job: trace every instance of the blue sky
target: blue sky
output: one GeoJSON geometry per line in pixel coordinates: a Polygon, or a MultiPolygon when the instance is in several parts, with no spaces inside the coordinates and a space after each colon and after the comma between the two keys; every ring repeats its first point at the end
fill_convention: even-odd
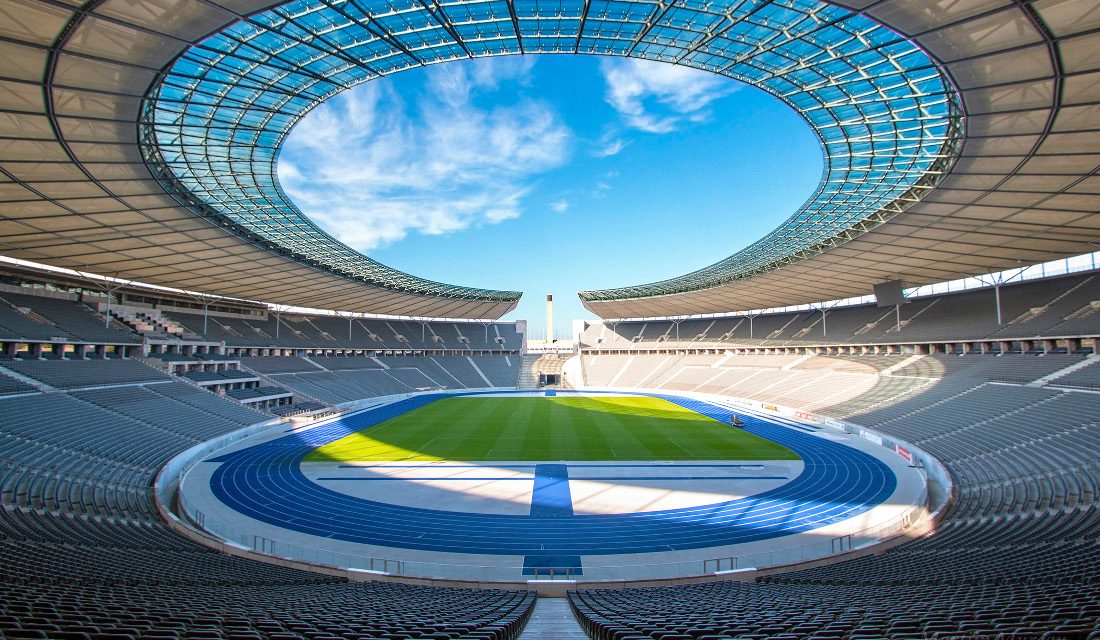
{"type": "Polygon", "coordinates": [[[794,212],[813,192],[821,178],[822,160],[817,140],[803,120],[775,98],[737,82],[685,68],[634,60],[572,56],[523,56],[458,62],[407,71],[348,90],[314,109],[291,131],[280,156],[279,176],[285,190],[302,211],[340,240],[388,265],[422,277],[462,285],[524,291],[523,301],[506,319],[528,319],[532,338],[544,336],[544,293],[555,293],[555,336],[568,337],[572,318],[591,318],[576,297],[577,290],[631,285],[674,276],[715,262],[765,234],[794,212]]]}

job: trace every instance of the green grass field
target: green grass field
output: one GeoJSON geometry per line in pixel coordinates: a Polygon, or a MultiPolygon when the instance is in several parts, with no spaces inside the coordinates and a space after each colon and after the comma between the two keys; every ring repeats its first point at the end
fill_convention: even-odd
{"type": "Polygon", "coordinates": [[[317,449],[306,458],[306,462],[429,461],[549,461],[754,460],[799,459],[790,449],[660,399],[648,397],[457,397],[440,400],[317,449]]]}

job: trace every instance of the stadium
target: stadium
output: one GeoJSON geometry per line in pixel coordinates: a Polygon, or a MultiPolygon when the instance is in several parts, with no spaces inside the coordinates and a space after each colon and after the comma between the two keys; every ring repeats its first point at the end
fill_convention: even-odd
{"type": "Polygon", "coordinates": [[[726,0],[717,3],[571,0],[422,0],[388,3],[363,0],[0,0],[0,550],[0,638],[289,640],[590,638],[597,640],[768,638],[1100,638],[1100,8],[1091,0],[726,0]],[[280,181],[277,160],[292,128],[310,111],[347,90],[402,71],[475,58],[575,54],[649,60],[698,69],[761,89],[803,119],[821,146],[825,169],[813,194],[773,230],[710,266],[639,285],[578,291],[579,301],[597,320],[575,322],[572,341],[536,341],[524,320],[501,320],[519,305],[521,292],[447,284],[389,267],[340,241],[295,204],[280,181]]]}

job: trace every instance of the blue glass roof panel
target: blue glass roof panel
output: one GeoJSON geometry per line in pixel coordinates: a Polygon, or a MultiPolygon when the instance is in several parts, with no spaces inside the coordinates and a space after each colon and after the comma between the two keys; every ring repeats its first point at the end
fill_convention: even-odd
{"type": "Polygon", "coordinates": [[[323,99],[355,84],[422,64],[467,57],[511,53],[599,53],[662,60],[709,70],[758,86],[788,103],[814,127],[822,142],[827,167],[817,192],[778,229],[745,249],[710,267],[663,282],[581,294],[590,301],[663,295],[710,287],[772,269],[855,235],[902,209],[919,191],[936,182],[957,152],[961,116],[956,95],[935,64],[916,46],[861,14],[812,0],[690,0],[672,5],[611,0],[484,0],[431,3],[408,0],[296,0],[241,21],[195,45],[177,59],[146,98],[141,122],[144,157],[171,192],[195,209],[284,254],[353,279],[403,291],[469,299],[513,301],[519,294],[438,284],[392,270],[346,247],[317,227],[282,194],[274,166],[282,140],[298,118],[323,99]]]}

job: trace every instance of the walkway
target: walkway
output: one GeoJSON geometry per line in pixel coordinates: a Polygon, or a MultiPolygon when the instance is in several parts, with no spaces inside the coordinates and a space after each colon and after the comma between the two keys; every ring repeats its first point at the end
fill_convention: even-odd
{"type": "Polygon", "coordinates": [[[566,598],[539,598],[536,602],[535,608],[518,640],[589,640],[572,611],[566,598]]]}

